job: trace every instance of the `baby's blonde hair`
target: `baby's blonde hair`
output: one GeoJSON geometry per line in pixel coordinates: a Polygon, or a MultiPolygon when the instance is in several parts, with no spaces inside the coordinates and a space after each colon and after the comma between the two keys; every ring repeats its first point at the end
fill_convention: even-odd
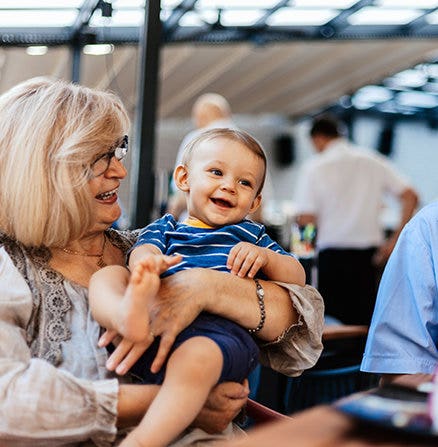
{"type": "Polygon", "coordinates": [[[0,96],[0,230],[27,246],[62,246],[79,237],[90,228],[94,220],[93,200],[88,186],[90,164],[99,155],[108,151],[128,130],[129,119],[121,100],[111,93],[94,90],[64,81],[45,78],[34,78],[19,84],[0,96]]]}

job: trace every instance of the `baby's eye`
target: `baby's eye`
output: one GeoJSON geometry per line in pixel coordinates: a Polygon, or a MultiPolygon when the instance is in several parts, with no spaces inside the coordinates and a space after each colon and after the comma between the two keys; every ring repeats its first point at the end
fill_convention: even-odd
{"type": "Polygon", "coordinates": [[[218,169],[211,169],[210,172],[215,175],[220,176],[222,175],[222,171],[218,169]]]}
{"type": "Polygon", "coordinates": [[[240,180],[240,184],[243,184],[241,185],[251,187],[252,185],[250,181],[246,180],[240,180]]]}

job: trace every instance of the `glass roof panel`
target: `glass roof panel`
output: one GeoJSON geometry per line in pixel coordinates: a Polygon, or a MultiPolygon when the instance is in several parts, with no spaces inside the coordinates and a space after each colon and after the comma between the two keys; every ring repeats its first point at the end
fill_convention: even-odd
{"type": "Polygon", "coordinates": [[[426,16],[426,19],[428,23],[434,25],[438,24],[438,11],[434,11],[436,12],[431,13],[426,16]]]}
{"type": "Polygon", "coordinates": [[[63,0],[62,2],[58,0],[1,0],[0,5],[0,9],[28,9],[51,8],[56,9],[75,8],[79,8],[84,2],[84,0],[63,0]]]}
{"type": "Polygon", "coordinates": [[[290,0],[290,6],[302,8],[312,8],[316,7],[319,8],[342,9],[350,7],[358,1],[356,0],[290,0]]]}
{"type": "Polygon", "coordinates": [[[425,9],[437,7],[438,5],[438,0],[416,0],[415,2],[412,0],[376,0],[374,4],[377,6],[387,7],[404,8],[425,8],[425,9]]]}
{"type": "Polygon", "coordinates": [[[253,9],[261,8],[265,9],[269,9],[275,6],[278,2],[278,0],[199,0],[196,4],[197,9],[240,9],[248,8],[253,9]]]}
{"type": "MultiPolygon", "coordinates": [[[[112,3],[113,7],[118,9],[129,8],[142,8],[144,9],[145,4],[145,0],[113,0],[112,3]]],[[[174,7],[178,5],[181,1],[182,0],[173,0],[173,4],[172,7],[174,7]]],[[[169,3],[170,1],[171,0],[164,1],[166,0],[162,0],[161,3],[169,3]]]]}
{"type": "Polygon", "coordinates": [[[102,17],[100,11],[97,11],[93,16],[90,21],[90,26],[93,27],[99,26],[128,27],[135,27],[142,26],[144,21],[144,10],[134,10],[114,10],[112,17],[102,17]]]}
{"type": "Polygon", "coordinates": [[[19,12],[11,10],[6,10],[1,12],[0,17],[0,27],[58,27],[71,26],[74,22],[77,15],[77,10],[20,10],[19,12]]]}
{"type": "Polygon", "coordinates": [[[217,10],[204,10],[197,12],[189,12],[183,15],[183,16],[179,21],[179,25],[183,27],[190,27],[194,26],[197,27],[202,26],[206,23],[212,24],[216,22],[218,17],[218,13],[217,10]]]}
{"type": "Polygon", "coordinates": [[[399,24],[407,24],[421,15],[423,11],[414,9],[388,9],[373,7],[366,7],[351,15],[348,19],[349,23],[353,25],[375,25],[390,24],[394,25],[399,24]]]}
{"type": "Polygon", "coordinates": [[[272,14],[266,21],[267,24],[271,26],[282,26],[305,25],[311,25],[315,26],[322,25],[326,23],[338,14],[338,10],[322,9],[308,9],[286,8],[281,8],[272,14]]]}
{"type": "Polygon", "coordinates": [[[230,10],[226,11],[223,11],[221,15],[221,24],[225,26],[249,26],[255,24],[265,13],[265,11],[259,10],[230,10]]]}

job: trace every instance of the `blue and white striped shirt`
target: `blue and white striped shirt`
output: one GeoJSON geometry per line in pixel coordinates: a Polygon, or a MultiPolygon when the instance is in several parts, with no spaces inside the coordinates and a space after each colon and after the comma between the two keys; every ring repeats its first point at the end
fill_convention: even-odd
{"type": "Polygon", "coordinates": [[[134,247],[147,243],[157,246],[164,255],[180,254],[183,258],[182,262],[172,267],[161,276],[168,276],[178,271],[194,268],[207,268],[229,272],[226,266],[228,255],[232,247],[241,242],[248,242],[264,248],[268,248],[278,253],[286,255],[293,256],[268,236],[263,225],[249,220],[244,220],[236,224],[223,226],[218,228],[200,228],[176,221],[172,215],[167,214],[143,229],[134,247]]]}

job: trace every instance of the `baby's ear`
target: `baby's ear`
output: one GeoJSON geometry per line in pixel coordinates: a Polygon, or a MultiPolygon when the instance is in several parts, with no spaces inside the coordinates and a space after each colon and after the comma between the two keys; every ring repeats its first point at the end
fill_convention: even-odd
{"type": "Polygon", "coordinates": [[[251,207],[249,211],[249,214],[251,214],[255,212],[259,208],[261,204],[262,196],[261,194],[258,194],[254,200],[251,207]]]}
{"type": "Polygon", "coordinates": [[[180,164],[175,168],[173,176],[174,178],[175,183],[178,188],[179,189],[184,192],[189,192],[188,173],[187,166],[182,164],[180,164]]]}

